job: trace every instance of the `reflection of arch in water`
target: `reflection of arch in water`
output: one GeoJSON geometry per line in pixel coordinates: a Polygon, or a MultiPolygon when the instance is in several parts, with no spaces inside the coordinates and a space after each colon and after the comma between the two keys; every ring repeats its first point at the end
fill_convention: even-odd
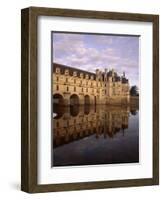
{"type": "Polygon", "coordinates": [[[70,96],[70,106],[74,106],[79,105],[79,99],[78,95],[74,94],[70,96]]]}
{"type": "Polygon", "coordinates": [[[90,106],[91,105],[87,104],[85,105],[84,106],[84,114],[88,115],[90,112],[90,106]]]}
{"type": "Polygon", "coordinates": [[[84,105],[86,106],[68,106],[70,107],[63,106],[64,109],[66,114],[70,112],[71,112],[71,116],[67,115],[69,116],[65,118],[64,117],[58,120],[54,120],[54,127],[53,131],[54,135],[54,143],[55,147],[83,138],[88,136],[92,134],[96,134],[96,138],[99,138],[103,136],[105,138],[114,138],[116,134],[122,132],[123,135],[125,135],[125,130],[127,130],[128,126],[128,124],[129,110],[124,107],[125,108],[114,107],[110,107],[108,111],[107,109],[108,114],[107,115],[104,111],[104,107],[100,107],[98,108],[96,113],[91,111],[94,111],[94,107],[91,105],[92,106],[88,106],[84,105]],[[85,112],[83,116],[84,109],[86,110],[85,111],[90,109],[90,115],[86,115],[86,113],[85,112]],[[82,115],[78,114],[78,109],[80,114],[80,111],[82,115]],[[68,109],[67,111],[65,110],[68,109]]]}
{"type": "Polygon", "coordinates": [[[96,96],[94,96],[94,104],[96,107],[96,96]]]}
{"type": "Polygon", "coordinates": [[[64,113],[64,106],[63,108],[64,103],[64,99],[62,95],[60,94],[54,94],[53,97],[53,114],[55,114],[54,118],[57,119],[59,119],[64,113]]]}
{"type": "Polygon", "coordinates": [[[85,95],[84,98],[84,104],[86,105],[90,105],[90,99],[89,95],[85,95]]]}
{"type": "Polygon", "coordinates": [[[137,115],[137,110],[130,110],[130,113],[133,115],[137,115]]]}
{"type": "Polygon", "coordinates": [[[70,105],[70,115],[74,117],[78,115],[79,111],[79,105],[70,105]]]}

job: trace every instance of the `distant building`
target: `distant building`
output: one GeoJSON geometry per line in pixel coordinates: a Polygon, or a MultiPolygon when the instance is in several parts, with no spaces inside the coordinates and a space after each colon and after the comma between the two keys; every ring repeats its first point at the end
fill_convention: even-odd
{"type": "Polygon", "coordinates": [[[53,65],[53,104],[72,105],[83,105],[88,104],[92,105],[103,104],[128,104],[130,100],[129,85],[129,80],[125,77],[125,73],[120,77],[113,69],[108,71],[106,68],[104,72],[97,69],[95,73],[93,73],[75,68],[55,63],[53,65]]]}

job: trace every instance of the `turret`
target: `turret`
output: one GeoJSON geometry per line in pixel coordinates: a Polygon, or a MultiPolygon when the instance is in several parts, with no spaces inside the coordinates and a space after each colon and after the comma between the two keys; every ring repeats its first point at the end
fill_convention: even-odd
{"type": "Polygon", "coordinates": [[[96,80],[99,80],[99,69],[96,69],[96,80]]]}
{"type": "Polygon", "coordinates": [[[104,76],[104,81],[107,82],[107,69],[105,67],[104,76]]]}
{"type": "Polygon", "coordinates": [[[99,80],[102,81],[102,71],[99,71],[99,80]]]}
{"type": "Polygon", "coordinates": [[[112,77],[114,77],[114,69],[112,69],[112,77]]]}

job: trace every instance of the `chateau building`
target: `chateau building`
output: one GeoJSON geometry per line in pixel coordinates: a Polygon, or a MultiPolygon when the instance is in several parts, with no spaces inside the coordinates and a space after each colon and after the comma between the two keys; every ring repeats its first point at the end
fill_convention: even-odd
{"type": "Polygon", "coordinates": [[[53,67],[53,105],[59,104],[66,105],[84,105],[88,104],[90,105],[105,104],[103,105],[110,104],[128,104],[130,100],[129,89],[129,81],[125,76],[125,72],[121,77],[113,70],[107,70],[107,69],[103,72],[96,68],[96,72],[94,73],[63,65],[54,62],[53,67]]]}

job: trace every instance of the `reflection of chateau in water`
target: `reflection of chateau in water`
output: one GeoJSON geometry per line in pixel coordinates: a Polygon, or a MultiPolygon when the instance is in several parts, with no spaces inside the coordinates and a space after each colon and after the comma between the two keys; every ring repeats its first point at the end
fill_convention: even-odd
{"type": "MultiPolygon", "coordinates": [[[[69,107],[57,107],[56,111],[57,115],[53,120],[54,147],[56,147],[88,136],[92,134],[96,134],[96,138],[102,137],[107,138],[114,137],[121,129],[123,134],[125,134],[125,129],[129,128],[128,127],[128,123],[130,111],[130,107],[125,107],[95,106],[71,106],[69,107]]],[[[132,110],[131,114],[135,115],[136,110],[132,110]]]]}

